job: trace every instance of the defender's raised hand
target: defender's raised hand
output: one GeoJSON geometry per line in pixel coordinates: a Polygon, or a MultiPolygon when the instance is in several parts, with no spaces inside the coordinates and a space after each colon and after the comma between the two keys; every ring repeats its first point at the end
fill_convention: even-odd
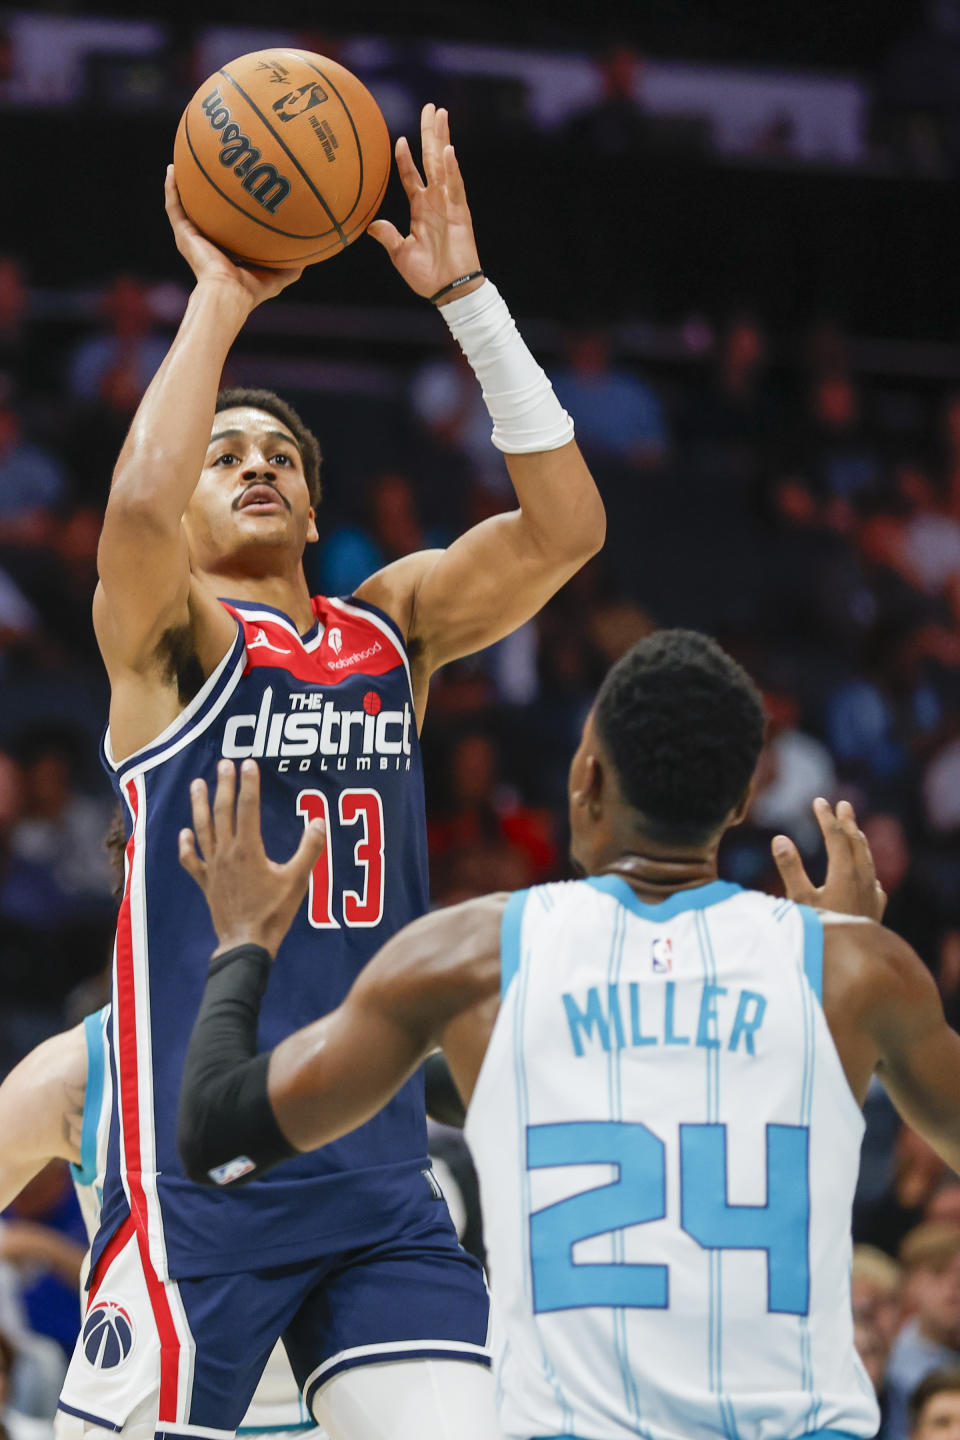
{"type": "MultiPolygon", "coordinates": [[[[447,111],[430,104],[423,107],[421,118],[421,138],[424,179],[417,168],[406,136],[397,141],[395,152],[399,175],[410,204],[410,232],[405,238],[390,221],[376,220],[369,228],[369,234],[385,248],[398,272],[417,294],[429,298],[455,280],[480,269],[472,222],[460,170],[451,141],[447,111]]],[[[448,299],[460,298],[481,283],[480,278],[451,292],[448,299]]]]}
{"type": "Polygon", "coordinates": [[[796,846],[786,835],[776,836],[772,843],[773,856],[789,899],[821,908],[880,921],[886,907],[887,897],[877,877],[871,850],[864,834],[859,828],[853,806],[847,801],[840,801],[835,810],[824,798],[817,798],[812,805],[825,842],[828,864],[826,879],[822,887],[814,887],[807,874],[796,846]]]}
{"type": "Polygon", "coordinates": [[[219,943],[216,955],[244,944],[258,945],[275,955],[305,895],[311,872],[325,845],[325,828],[320,820],[309,823],[294,855],[285,863],[271,862],[264,849],[260,825],[260,781],[258,765],[250,759],[242,763],[238,796],[234,764],[220,760],[212,815],[205,781],[195,779],[190,790],[194,830],[184,829],[179,834],[179,857],[181,865],[201,887],[208,903],[219,943]]]}

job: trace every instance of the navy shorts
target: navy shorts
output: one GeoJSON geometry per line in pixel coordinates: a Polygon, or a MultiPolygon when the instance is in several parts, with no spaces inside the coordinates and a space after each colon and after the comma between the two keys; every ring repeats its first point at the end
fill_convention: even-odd
{"type": "Polygon", "coordinates": [[[481,1265],[460,1247],[445,1205],[441,1201],[387,1243],[339,1252],[316,1260],[234,1274],[160,1282],[131,1223],[124,1226],[105,1251],[89,1291],[86,1321],[65,1382],[61,1409],[116,1431],[153,1390],[159,1392],[157,1436],[183,1436],[202,1426],[206,1434],[231,1435],[241,1423],[276,1339],[281,1335],[308,1409],[319,1390],[344,1370],[364,1364],[415,1358],[449,1358],[490,1366],[487,1344],[488,1298],[481,1265]],[[102,1341],[105,1317],[111,1325],[109,1344],[102,1341]]]}

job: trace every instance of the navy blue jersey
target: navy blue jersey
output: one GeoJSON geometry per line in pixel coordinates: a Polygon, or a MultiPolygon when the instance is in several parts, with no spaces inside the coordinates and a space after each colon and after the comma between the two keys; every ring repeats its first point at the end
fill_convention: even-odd
{"type": "Polygon", "coordinates": [[[129,820],[125,891],[119,916],[114,968],[112,1055],[117,1094],[96,1256],[129,1211],[160,1279],[233,1272],[298,1260],[388,1239],[428,1182],[422,1077],[416,1075],[375,1119],[318,1152],[294,1159],[240,1190],[204,1190],[185,1179],[176,1149],[175,1125],[183,1061],[216,940],[203,894],[177,862],[177,833],[190,823],[189,782],[202,775],[213,792],[220,757],[257,759],[261,773],[263,837],[274,859],[288,859],[312,818],[326,821],[328,845],[312,876],[310,891],[278,953],[262,1006],[259,1039],[263,1049],[338,1005],[378,946],[428,907],[428,878],[422,769],[406,654],[400,632],[384,614],[363,602],[314,598],[315,625],[302,638],[286,614],[254,602],[225,602],[238,621],[236,642],[194,700],[156,741],[115,766],[106,735],[103,755],[129,820]]]}

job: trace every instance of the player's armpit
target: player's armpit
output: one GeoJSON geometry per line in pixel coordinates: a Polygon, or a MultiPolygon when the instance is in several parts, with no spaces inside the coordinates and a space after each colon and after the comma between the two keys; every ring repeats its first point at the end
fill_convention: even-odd
{"type": "Polygon", "coordinates": [[[60,1158],[79,1163],[81,1156],[74,1139],[78,1126],[70,1123],[74,1109],[82,1116],[87,1060],[86,1044],[82,1025],[41,1043],[13,1069],[0,1086],[0,1211],[6,1208],[27,1184],[51,1159],[60,1158]]]}
{"type": "Polygon", "coordinates": [[[960,1036],[947,1024],[935,982],[926,967],[907,944],[889,931],[883,931],[883,952],[875,956],[875,983],[862,1022],[876,1043],[880,1058],[877,1071],[902,1118],[932,1146],[954,1171],[960,1173],[960,1036]]]}

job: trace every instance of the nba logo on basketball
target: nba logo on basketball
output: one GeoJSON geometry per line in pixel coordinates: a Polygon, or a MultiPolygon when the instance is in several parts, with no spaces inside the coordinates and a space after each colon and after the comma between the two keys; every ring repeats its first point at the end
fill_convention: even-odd
{"type": "Polygon", "coordinates": [[[84,1323],[82,1338],[83,1350],[86,1360],[96,1370],[114,1369],[124,1363],[132,1352],[134,1341],[134,1329],[130,1316],[123,1308],[114,1302],[104,1301],[93,1306],[84,1323]]]}
{"type": "Polygon", "coordinates": [[[332,627],[328,633],[328,642],[335,655],[339,655],[343,647],[342,633],[340,627],[332,627]]]}
{"type": "Polygon", "coordinates": [[[651,961],[653,973],[670,973],[672,969],[672,940],[668,937],[656,937],[652,943],[651,961]]]}

